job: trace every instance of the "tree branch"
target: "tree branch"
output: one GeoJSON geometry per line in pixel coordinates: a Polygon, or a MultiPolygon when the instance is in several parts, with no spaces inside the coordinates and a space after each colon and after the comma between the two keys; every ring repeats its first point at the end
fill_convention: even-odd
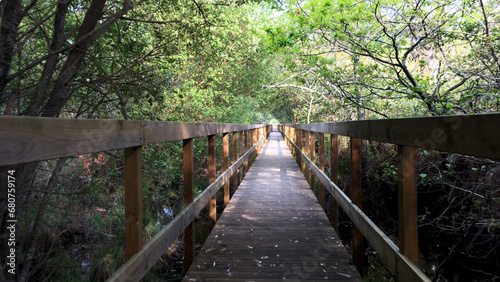
{"type": "Polygon", "coordinates": [[[149,20],[145,20],[130,18],[123,16],[119,19],[130,21],[145,23],[154,24],[167,24],[176,23],[180,23],[182,22],[178,20],[166,21],[159,21],[149,20]]]}

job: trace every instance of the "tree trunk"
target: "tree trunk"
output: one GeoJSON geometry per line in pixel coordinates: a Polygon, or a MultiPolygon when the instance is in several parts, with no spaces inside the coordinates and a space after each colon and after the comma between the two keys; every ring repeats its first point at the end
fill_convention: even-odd
{"type": "Polygon", "coordinates": [[[99,21],[102,17],[106,0],[93,0],[80,27],[76,40],[77,44],[70,52],[64,64],[61,69],[60,74],[49,96],[49,100],[45,105],[42,111],[42,117],[58,117],[62,108],[70,97],[69,90],[70,84],[77,74],[89,47],[98,39],[91,35],[99,21]]]}
{"type": "Polygon", "coordinates": [[[51,45],[49,51],[50,56],[46,60],[43,71],[39,80],[36,88],[30,100],[31,100],[30,104],[24,113],[25,115],[32,116],[38,116],[41,105],[45,99],[59,60],[59,54],[57,51],[63,47],[65,37],[64,28],[68,8],[71,0],[59,0],[57,6],[57,10],[54,21],[53,36],[51,45]]]}
{"type": "Polygon", "coordinates": [[[1,14],[2,17],[0,29],[0,103],[4,98],[4,90],[9,81],[8,76],[11,68],[12,60],[14,56],[14,51],[18,34],[19,25],[23,16],[22,0],[8,0],[1,2],[5,2],[1,14]]]}

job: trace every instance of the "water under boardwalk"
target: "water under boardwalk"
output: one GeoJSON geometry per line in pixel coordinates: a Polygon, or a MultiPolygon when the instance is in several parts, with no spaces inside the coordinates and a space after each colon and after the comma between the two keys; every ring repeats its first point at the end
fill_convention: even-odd
{"type": "Polygon", "coordinates": [[[255,161],[198,254],[183,281],[232,280],[244,281],[273,280],[339,280],[362,281],[343,245],[301,172],[280,134],[272,131],[269,140],[255,161]]]}

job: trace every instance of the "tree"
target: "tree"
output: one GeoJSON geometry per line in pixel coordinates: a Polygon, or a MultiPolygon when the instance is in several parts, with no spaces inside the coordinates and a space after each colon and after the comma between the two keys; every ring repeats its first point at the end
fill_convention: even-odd
{"type": "MultiPolygon", "coordinates": [[[[149,2],[145,1],[121,2],[100,0],[86,1],[66,0],[42,2],[34,0],[30,2],[20,1],[3,1],[0,42],[0,109],[4,114],[72,118],[109,118],[192,121],[246,122],[253,123],[261,122],[266,116],[261,97],[267,91],[260,86],[267,83],[269,58],[261,49],[258,31],[251,18],[255,8],[242,2],[221,2],[188,0],[149,2]]],[[[44,268],[58,253],[57,243],[65,232],[46,237],[47,225],[72,225],[60,219],[72,216],[65,205],[74,201],[88,202],[89,195],[80,195],[79,183],[74,187],[63,182],[73,178],[71,167],[79,167],[80,159],[71,159],[25,164],[16,167],[18,186],[17,190],[18,218],[25,223],[18,231],[19,271],[18,280],[27,280],[39,273],[52,273],[44,268]],[[53,242],[54,248],[45,248],[36,243],[39,237],[53,242]]],[[[6,196],[0,198],[2,228],[6,227],[6,196]]],[[[110,152],[111,162],[120,168],[121,156],[110,152]]],[[[89,186],[94,182],[105,183],[97,180],[97,173],[82,177],[91,179],[89,186]]],[[[95,156],[81,156],[82,159],[94,159],[95,156]]],[[[2,172],[11,168],[0,168],[2,172]]]]}
{"type": "Polygon", "coordinates": [[[329,1],[309,1],[302,3],[291,2],[283,22],[268,29],[270,45],[274,48],[290,50],[298,59],[295,65],[310,65],[322,79],[324,88],[336,99],[344,99],[379,116],[394,116],[385,109],[402,108],[398,115],[433,115],[496,110],[497,105],[496,96],[499,70],[496,57],[499,49],[498,38],[492,31],[498,31],[497,22],[498,14],[494,12],[495,4],[481,1],[464,1],[460,2],[440,1],[417,1],[410,2],[392,1],[338,1],[333,3],[329,1]]]}
{"type": "MultiPolygon", "coordinates": [[[[353,1],[348,0],[336,1],[313,0],[309,1],[286,1],[287,10],[267,26],[267,47],[273,52],[279,52],[283,59],[279,67],[282,74],[281,83],[272,85],[297,100],[301,99],[302,92],[291,90],[310,87],[311,78],[318,82],[313,89],[325,97],[317,106],[317,113],[310,118],[318,122],[346,120],[362,117],[364,108],[367,119],[489,112],[499,111],[499,75],[498,54],[500,50],[498,2],[492,1],[399,1],[395,0],[353,1]]],[[[495,205],[497,199],[490,195],[498,190],[498,185],[491,185],[491,179],[496,179],[499,163],[449,154],[434,153],[422,150],[419,157],[419,224],[420,250],[426,258],[422,266],[435,280],[472,279],[486,280],[499,279],[498,267],[494,266],[498,259],[498,209],[495,205]]],[[[367,184],[363,207],[375,207],[368,214],[383,226],[389,234],[397,233],[396,217],[390,217],[391,204],[387,199],[398,197],[391,189],[396,184],[390,175],[396,173],[394,159],[390,160],[392,151],[379,144],[371,144],[366,148],[367,154],[364,177],[367,184]]],[[[295,114],[304,117],[308,114],[307,106],[299,110],[296,103],[295,114]]],[[[307,118],[302,118],[298,123],[305,123],[307,118]]]]}

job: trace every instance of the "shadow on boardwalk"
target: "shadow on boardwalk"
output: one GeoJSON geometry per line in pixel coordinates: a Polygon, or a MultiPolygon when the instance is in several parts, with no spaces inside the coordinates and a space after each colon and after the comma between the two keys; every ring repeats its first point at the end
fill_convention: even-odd
{"type": "Polygon", "coordinates": [[[358,281],[362,280],[335,231],[331,226],[316,197],[309,187],[307,183],[280,134],[272,131],[268,142],[258,156],[200,251],[183,281],[211,281],[232,280],[239,281],[300,280],[341,280],[358,281]]]}

